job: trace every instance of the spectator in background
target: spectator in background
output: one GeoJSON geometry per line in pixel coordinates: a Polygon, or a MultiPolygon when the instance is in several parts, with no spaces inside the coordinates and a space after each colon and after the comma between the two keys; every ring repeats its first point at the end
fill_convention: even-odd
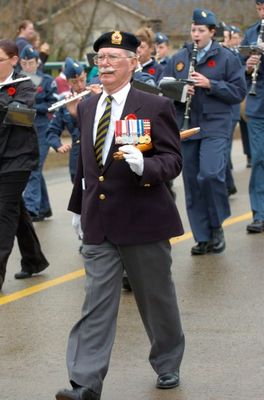
{"type": "Polygon", "coordinates": [[[39,32],[35,31],[34,34],[34,35],[31,41],[32,47],[38,51],[39,53],[39,65],[38,69],[39,69],[42,71],[44,71],[44,66],[46,62],[48,59],[50,51],[50,47],[48,43],[46,42],[45,42],[41,44],[41,38],[39,32]]]}
{"type": "Polygon", "coordinates": [[[34,37],[35,33],[34,25],[32,21],[28,20],[24,20],[19,24],[18,28],[17,35],[15,42],[18,48],[19,56],[20,57],[21,52],[24,48],[26,45],[30,44],[34,37]]]}

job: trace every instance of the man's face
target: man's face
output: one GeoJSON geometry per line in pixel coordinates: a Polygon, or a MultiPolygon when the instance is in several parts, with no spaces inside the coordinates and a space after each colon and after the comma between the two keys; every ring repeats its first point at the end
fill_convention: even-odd
{"type": "Polygon", "coordinates": [[[143,64],[150,60],[153,51],[153,47],[148,45],[148,43],[143,41],[141,41],[141,43],[137,49],[138,61],[139,59],[140,64],[143,64]]]}
{"type": "Polygon", "coordinates": [[[169,47],[167,43],[165,42],[164,42],[160,44],[156,44],[156,50],[158,58],[161,59],[167,56],[168,56],[169,52],[169,47]]]}
{"type": "Polygon", "coordinates": [[[79,93],[80,93],[85,90],[86,86],[86,73],[83,71],[78,77],[74,78],[68,79],[68,81],[74,92],[79,93]]]}
{"type": "Polygon", "coordinates": [[[130,80],[133,72],[137,65],[137,61],[136,56],[131,56],[127,51],[123,49],[113,48],[100,48],[97,57],[97,62],[99,73],[99,78],[101,82],[109,95],[116,92],[126,85],[130,80]]]}
{"type": "Polygon", "coordinates": [[[192,24],[191,32],[191,36],[192,40],[196,42],[198,46],[198,49],[201,49],[205,47],[210,41],[213,37],[215,32],[214,30],[209,30],[209,28],[205,25],[196,25],[192,24]]]}
{"type": "Polygon", "coordinates": [[[264,19],[264,4],[256,4],[256,10],[260,19],[264,19]]]}

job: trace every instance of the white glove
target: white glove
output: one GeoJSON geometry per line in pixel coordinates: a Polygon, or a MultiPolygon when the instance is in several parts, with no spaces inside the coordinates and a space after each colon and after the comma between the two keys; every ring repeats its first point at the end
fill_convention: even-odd
{"type": "Polygon", "coordinates": [[[72,219],[72,225],[79,239],[83,240],[83,232],[81,226],[81,215],[74,213],[72,219]]]}
{"type": "Polygon", "coordinates": [[[141,176],[143,175],[144,165],[144,160],[142,152],[134,146],[132,145],[126,145],[119,147],[120,151],[124,152],[124,158],[125,160],[129,165],[132,171],[138,175],[141,176]]]}

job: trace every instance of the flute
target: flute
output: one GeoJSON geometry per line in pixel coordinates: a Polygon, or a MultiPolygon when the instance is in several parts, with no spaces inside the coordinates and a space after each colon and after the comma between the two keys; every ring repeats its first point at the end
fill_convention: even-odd
{"type": "Polygon", "coordinates": [[[86,96],[92,92],[90,91],[92,90],[88,89],[83,91],[82,92],[72,96],[72,97],[58,101],[58,102],[52,104],[52,106],[48,108],[48,111],[51,112],[63,106],[80,98],[82,98],[86,96]]]}
{"type": "Polygon", "coordinates": [[[20,77],[22,78],[18,78],[4,83],[0,83],[0,88],[5,87],[3,86],[11,85],[15,83],[18,83],[23,81],[27,81],[31,79],[30,77],[20,77]]]}

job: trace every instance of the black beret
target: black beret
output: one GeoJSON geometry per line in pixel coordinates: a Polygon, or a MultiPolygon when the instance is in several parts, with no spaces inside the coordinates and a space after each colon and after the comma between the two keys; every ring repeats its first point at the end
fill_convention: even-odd
{"type": "Polygon", "coordinates": [[[95,52],[98,52],[99,49],[108,47],[117,48],[128,50],[134,52],[136,52],[137,47],[140,45],[140,42],[135,35],[132,34],[127,32],[113,31],[112,32],[108,32],[101,35],[94,43],[93,47],[95,52]]]}

